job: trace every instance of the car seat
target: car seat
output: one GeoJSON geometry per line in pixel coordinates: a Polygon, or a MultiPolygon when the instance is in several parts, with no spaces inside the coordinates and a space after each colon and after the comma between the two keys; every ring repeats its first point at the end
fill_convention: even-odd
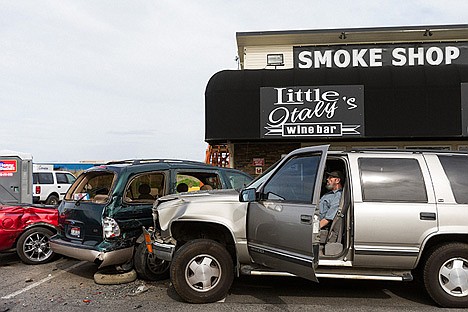
{"type": "Polygon", "coordinates": [[[138,199],[149,199],[154,200],[154,197],[150,194],[151,190],[150,186],[147,184],[141,184],[138,189],[139,194],[138,199]]]}

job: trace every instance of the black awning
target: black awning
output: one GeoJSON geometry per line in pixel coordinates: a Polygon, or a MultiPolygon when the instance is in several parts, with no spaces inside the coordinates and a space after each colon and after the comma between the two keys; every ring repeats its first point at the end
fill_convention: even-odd
{"type": "Polygon", "coordinates": [[[389,67],[373,68],[319,69],[311,70],[299,69],[277,70],[229,70],[216,73],[208,82],[205,93],[205,140],[210,143],[224,141],[247,141],[260,139],[260,87],[318,86],[337,85],[364,85],[364,109],[365,137],[370,139],[383,138],[409,138],[459,137],[463,135],[462,127],[468,126],[468,121],[462,121],[461,83],[468,83],[468,65],[450,65],[439,67],[389,67]]]}

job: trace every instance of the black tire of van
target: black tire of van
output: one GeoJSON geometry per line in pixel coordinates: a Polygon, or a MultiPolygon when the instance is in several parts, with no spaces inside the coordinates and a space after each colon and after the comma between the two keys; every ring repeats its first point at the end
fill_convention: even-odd
{"type": "Polygon", "coordinates": [[[170,262],[156,258],[155,256],[149,254],[145,244],[142,243],[137,246],[135,250],[134,261],[134,266],[139,278],[146,280],[155,281],[161,280],[169,278],[169,274],[170,262]]]}
{"type": "Polygon", "coordinates": [[[46,199],[45,204],[50,205],[52,205],[57,206],[59,203],[59,199],[58,197],[54,195],[51,195],[46,199]]]}
{"type": "Polygon", "coordinates": [[[433,250],[429,255],[424,266],[423,273],[424,285],[427,292],[434,301],[442,307],[459,308],[468,307],[468,277],[468,244],[460,243],[450,243],[441,246],[433,250]],[[459,277],[462,282],[464,287],[459,287],[455,285],[450,286],[450,282],[455,282],[459,277]]]}
{"type": "Polygon", "coordinates": [[[185,244],[179,249],[176,252],[170,267],[171,281],[177,293],[186,301],[190,303],[211,303],[221,300],[226,297],[234,279],[233,260],[224,246],[212,240],[206,239],[196,239],[185,244]],[[198,277],[192,269],[200,270],[198,277]],[[209,283],[208,287],[205,286],[209,283]]]}

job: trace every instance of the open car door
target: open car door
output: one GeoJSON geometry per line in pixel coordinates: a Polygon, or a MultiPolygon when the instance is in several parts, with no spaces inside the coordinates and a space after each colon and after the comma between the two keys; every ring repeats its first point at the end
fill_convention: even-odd
{"type": "Polygon", "coordinates": [[[277,270],[294,274],[301,277],[316,281],[315,268],[318,263],[318,250],[320,241],[319,237],[318,204],[328,148],[327,146],[308,147],[297,150],[289,154],[279,163],[271,174],[261,185],[257,187],[255,199],[251,198],[248,209],[247,222],[247,235],[249,252],[255,263],[277,270]]]}

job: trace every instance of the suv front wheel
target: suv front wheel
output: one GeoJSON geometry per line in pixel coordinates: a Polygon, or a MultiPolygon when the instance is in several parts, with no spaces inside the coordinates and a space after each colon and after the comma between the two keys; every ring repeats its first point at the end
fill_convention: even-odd
{"type": "Polygon", "coordinates": [[[185,301],[192,303],[206,303],[215,302],[225,298],[232,283],[234,278],[233,263],[231,256],[224,246],[212,240],[204,239],[196,239],[185,244],[177,251],[172,261],[170,270],[171,280],[176,291],[185,301]]]}
{"type": "Polygon", "coordinates": [[[424,266],[424,285],[427,291],[434,301],[443,307],[468,307],[468,244],[458,243],[450,243],[437,248],[431,252],[424,266]]]}
{"type": "Polygon", "coordinates": [[[149,253],[144,242],[137,246],[134,257],[134,265],[139,277],[146,280],[155,281],[169,278],[169,272],[170,262],[156,258],[155,256],[149,253]]]}

